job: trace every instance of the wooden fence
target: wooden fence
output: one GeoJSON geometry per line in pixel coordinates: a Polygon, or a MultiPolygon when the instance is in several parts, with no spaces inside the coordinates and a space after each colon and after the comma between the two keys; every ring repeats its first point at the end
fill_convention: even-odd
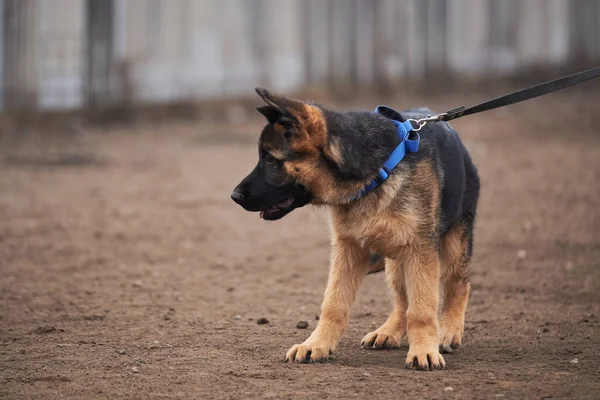
{"type": "Polygon", "coordinates": [[[0,107],[9,108],[31,107],[44,109],[73,108],[134,102],[156,103],[228,96],[249,93],[254,86],[262,85],[279,90],[292,90],[317,85],[391,85],[404,80],[416,82],[433,77],[450,77],[462,79],[493,75],[509,75],[533,68],[547,68],[598,63],[600,59],[600,1],[593,0],[0,0],[0,107]]]}

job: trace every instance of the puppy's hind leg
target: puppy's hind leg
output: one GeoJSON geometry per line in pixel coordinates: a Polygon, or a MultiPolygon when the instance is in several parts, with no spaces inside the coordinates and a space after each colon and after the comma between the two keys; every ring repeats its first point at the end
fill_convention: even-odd
{"type": "Polygon", "coordinates": [[[385,268],[387,280],[394,292],[394,308],[392,312],[385,323],[376,330],[367,334],[362,340],[361,347],[369,349],[391,349],[399,347],[402,339],[406,333],[406,310],[408,305],[404,275],[404,270],[397,260],[386,260],[385,268]]]}
{"type": "Polygon", "coordinates": [[[443,304],[440,322],[440,336],[439,341],[441,352],[450,353],[455,349],[461,346],[464,327],[465,316],[470,290],[470,285],[468,277],[468,266],[471,258],[472,236],[472,228],[467,224],[461,224],[453,228],[442,238],[441,247],[442,281],[444,293],[443,304]]]}

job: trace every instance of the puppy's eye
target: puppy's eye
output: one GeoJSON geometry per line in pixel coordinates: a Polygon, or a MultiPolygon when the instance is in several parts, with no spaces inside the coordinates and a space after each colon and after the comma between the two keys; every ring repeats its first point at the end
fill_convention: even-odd
{"type": "Polygon", "coordinates": [[[291,125],[289,126],[284,126],[285,128],[284,136],[286,139],[290,139],[294,134],[294,130],[292,126],[291,125]]]}
{"type": "Polygon", "coordinates": [[[280,120],[279,123],[283,126],[285,130],[292,130],[293,128],[293,124],[290,120],[284,119],[282,120],[280,120]]]}

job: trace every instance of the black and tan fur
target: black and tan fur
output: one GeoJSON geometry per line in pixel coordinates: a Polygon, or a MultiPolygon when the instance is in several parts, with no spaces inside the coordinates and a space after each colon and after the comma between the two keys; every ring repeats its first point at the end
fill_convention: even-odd
{"type": "MultiPolygon", "coordinates": [[[[399,142],[395,127],[388,117],[366,111],[337,112],[316,104],[296,101],[258,87],[257,92],[267,105],[257,109],[269,120],[259,140],[259,161],[256,167],[234,190],[232,198],[248,211],[260,211],[264,219],[273,220],[281,218],[294,209],[309,204],[328,206],[330,211],[332,246],[330,273],[318,326],[304,343],[295,345],[287,352],[286,359],[303,363],[326,360],[335,349],[348,322],[349,311],[362,281],[367,274],[384,269],[394,295],[394,309],[384,324],[363,338],[362,347],[378,349],[398,347],[403,337],[408,337],[409,349],[405,363],[408,368],[429,369],[443,368],[445,363],[440,351],[449,352],[460,346],[464,328],[464,319],[469,293],[468,269],[473,247],[473,230],[479,192],[479,176],[456,132],[446,123],[430,124],[421,131],[421,144],[417,153],[409,153],[382,185],[359,200],[351,200],[373,177],[399,142]],[[439,285],[443,290],[443,306],[438,320],[439,285]]],[[[425,108],[402,112],[405,118],[421,117],[433,113],[425,108]]]]}

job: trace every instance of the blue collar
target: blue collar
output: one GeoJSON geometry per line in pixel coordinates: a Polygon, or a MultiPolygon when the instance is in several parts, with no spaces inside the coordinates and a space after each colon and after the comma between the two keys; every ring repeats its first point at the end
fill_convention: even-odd
{"type": "MultiPolygon", "coordinates": [[[[358,193],[351,200],[357,200],[363,197],[383,183],[388,178],[392,171],[402,160],[405,156],[407,152],[416,153],[418,150],[420,139],[419,133],[415,131],[417,138],[413,140],[409,140],[409,133],[414,130],[414,128],[409,120],[403,122],[393,119],[392,122],[397,126],[397,133],[400,139],[400,142],[390,155],[384,164],[379,170],[377,176],[371,181],[358,193]]],[[[378,106],[374,112],[380,114],[381,108],[390,109],[384,106],[378,106]]]]}

